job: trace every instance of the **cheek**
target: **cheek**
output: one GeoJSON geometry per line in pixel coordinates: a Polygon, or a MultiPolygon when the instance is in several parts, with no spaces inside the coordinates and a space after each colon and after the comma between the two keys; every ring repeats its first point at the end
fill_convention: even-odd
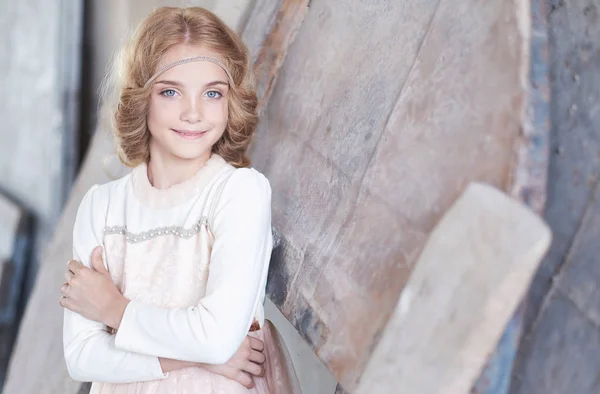
{"type": "Polygon", "coordinates": [[[173,105],[165,101],[151,100],[149,104],[147,119],[148,127],[151,132],[164,125],[169,123],[169,119],[173,116],[175,108],[173,108],[173,105]]]}
{"type": "Polygon", "coordinates": [[[207,120],[210,119],[211,123],[216,124],[214,125],[220,126],[225,124],[226,125],[228,117],[228,105],[227,100],[220,100],[218,101],[213,101],[208,104],[206,108],[207,110],[205,113],[207,120]]]}
{"type": "Polygon", "coordinates": [[[220,119],[223,130],[226,128],[228,122],[229,116],[229,106],[227,101],[225,100],[223,100],[224,104],[222,106],[221,115],[221,119],[220,119]]]}
{"type": "Polygon", "coordinates": [[[217,132],[214,135],[214,142],[218,141],[224,133],[227,126],[228,120],[228,114],[229,110],[228,105],[226,100],[222,100],[224,101],[218,103],[214,103],[211,109],[210,114],[210,119],[207,118],[213,126],[213,130],[217,132]]]}

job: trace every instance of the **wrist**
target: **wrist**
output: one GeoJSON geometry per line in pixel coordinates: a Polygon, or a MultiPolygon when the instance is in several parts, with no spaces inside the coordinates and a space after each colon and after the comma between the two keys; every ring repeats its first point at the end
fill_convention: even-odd
{"type": "Polygon", "coordinates": [[[159,357],[159,362],[161,366],[163,373],[165,373],[188,368],[199,367],[202,365],[199,363],[189,362],[159,357]]]}
{"type": "Polygon", "coordinates": [[[110,304],[106,318],[104,324],[117,330],[119,329],[121,322],[127,306],[129,303],[131,301],[120,294],[117,295],[110,304]]]}

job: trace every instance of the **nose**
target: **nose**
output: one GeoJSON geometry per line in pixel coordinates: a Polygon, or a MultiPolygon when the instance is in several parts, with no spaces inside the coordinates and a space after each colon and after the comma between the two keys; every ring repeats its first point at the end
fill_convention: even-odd
{"type": "Polygon", "coordinates": [[[202,121],[203,115],[202,100],[193,97],[189,97],[186,99],[182,100],[183,107],[180,114],[180,120],[185,122],[192,123],[196,123],[202,121]]]}

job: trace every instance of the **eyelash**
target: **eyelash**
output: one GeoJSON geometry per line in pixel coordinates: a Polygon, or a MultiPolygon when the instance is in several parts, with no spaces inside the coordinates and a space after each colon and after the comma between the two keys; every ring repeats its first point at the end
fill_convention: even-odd
{"type": "Polygon", "coordinates": [[[162,91],[161,90],[160,95],[167,97],[174,97],[173,95],[169,95],[165,94],[168,92],[172,92],[176,93],[176,91],[172,89],[166,89],[162,91]]]}
{"type": "MultiPolygon", "coordinates": [[[[213,90],[206,92],[206,96],[207,95],[211,93],[215,93],[219,96],[217,97],[209,97],[209,99],[214,100],[219,99],[223,97],[223,94],[220,92],[216,90],[213,90]]],[[[160,94],[165,97],[171,98],[175,96],[166,94],[168,92],[172,92],[176,93],[177,92],[173,89],[166,89],[162,91],[161,90],[160,94]]]]}
{"type": "Polygon", "coordinates": [[[219,96],[217,97],[210,98],[209,96],[209,99],[219,99],[223,97],[223,94],[220,92],[216,90],[212,90],[205,93],[208,95],[210,93],[215,93],[219,96]]]}

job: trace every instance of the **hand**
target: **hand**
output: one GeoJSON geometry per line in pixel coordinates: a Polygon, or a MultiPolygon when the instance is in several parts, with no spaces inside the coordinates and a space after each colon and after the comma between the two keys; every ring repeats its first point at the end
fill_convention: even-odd
{"type": "Polygon", "coordinates": [[[202,364],[201,366],[209,371],[236,381],[248,388],[254,387],[253,376],[260,377],[264,375],[263,363],[267,360],[263,353],[264,349],[264,343],[259,339],[248,335],[231,359],[226,364],[218,365],[202,364]]]}
{"type": "Polygon", "coordinates": [[[80,262],[76,260],[69,261],[66,277],[67,281],[61,288],[62,296],[60,300],[60,305],[91,320],[103,323],[110,327],[117,329],[119,326],[126,307],[129,302],[118,290],[105,267],[102,258],[102,248],[97,246],[92,253],[91,262],[91,268],[86,267],[80,262]]]}

